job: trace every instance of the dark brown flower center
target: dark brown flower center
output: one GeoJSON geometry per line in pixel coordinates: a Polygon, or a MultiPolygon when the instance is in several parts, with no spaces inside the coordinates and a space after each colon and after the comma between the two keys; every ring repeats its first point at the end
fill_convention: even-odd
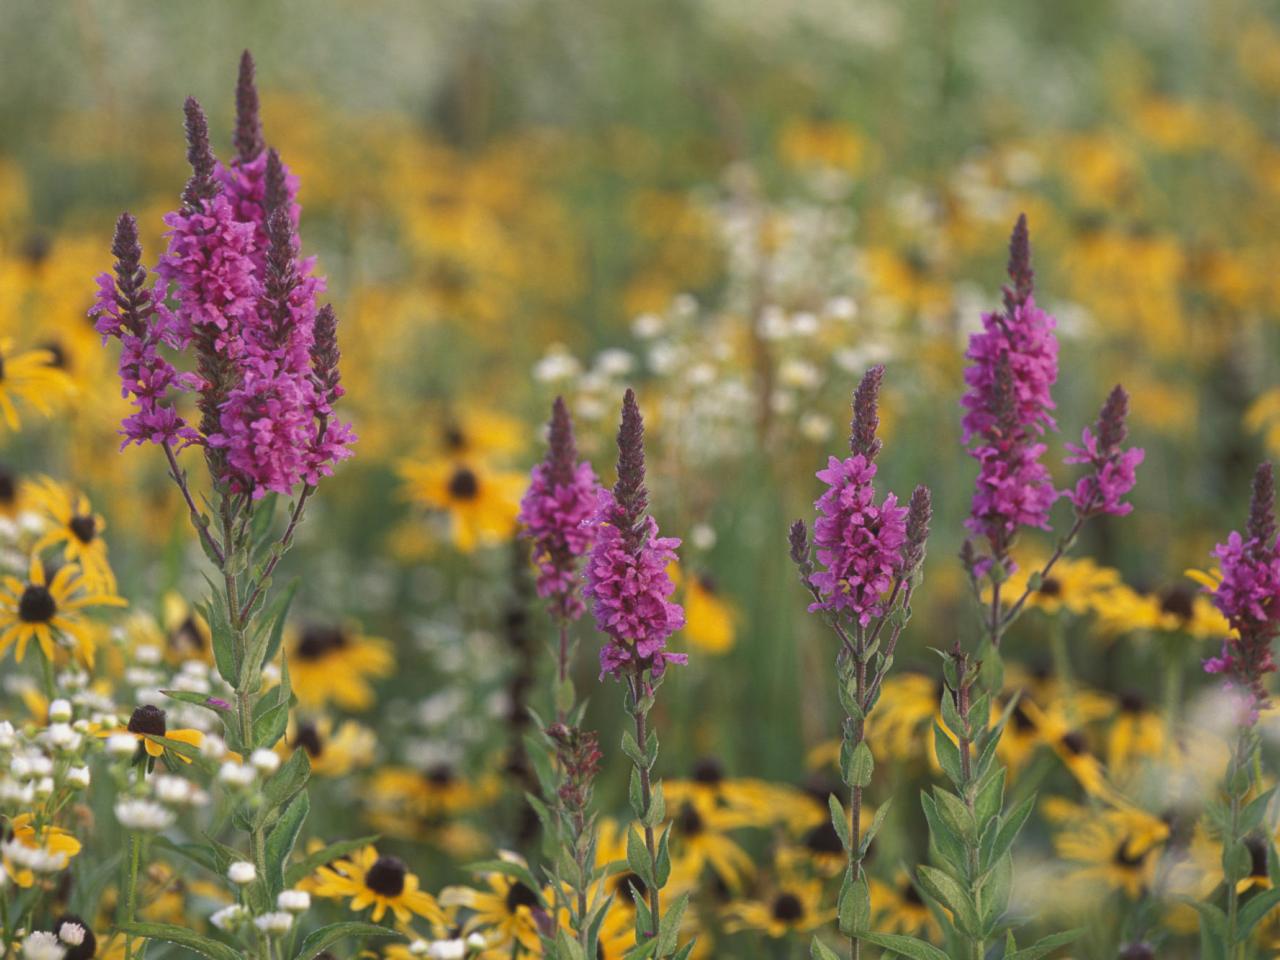
{"type": "Polygon", "coordinates": [[[903,901],[907,904],[915,906],[923,906],[924,902],[914,884],[908,880],[904,885],[901,894],[903,901]]]}
{"type": "Polygon", "coordinates": [[[448,488],[449,495],[454,499],[461,500],[470,500],[475,499],[479,491],[479,483],[476,474],[470,469],[466,467],[459,467],[454,472],[449,481],[448,488]]]}
{"type": "Polygon", "coordinates": [[[520,882],[514,882],[509,889],[505,900],[505,904],[508,912],[514,915],[521,906],[532,909],[538,907],[538,900],[532,889],[520,882]]]}
{"type": "Polygon", "coordinates": [[[805,838],[805,846],[812,852],[816,854],[840,854],[844,852],[842,842],[833,824],[828,821],[812,829],[805,838]]]}
{"type": "Polygon", "coordinates": [[[456,781],[456,775],[452,767],[444,762],[428,768],[423,775],[427,782],[436,787],[447,787],[456,781]]]}
{"type": "Polygon", "coordinates": [[[775,898],[772,907],[772,914],[775,920],[785,923],[794,923],[802,919],[805,914],[804,906],[800,899],[793,894],[785,892],[775,898]]]}
{"type": "Polygon", "coordinates": [[[321,756],[324,750],[323,742],[315,725],[311,723],[304,723],[298,728],[294,741],[295,748],[300,747],[306,750],[310,757],[315,758],[321,756]]]}
{"type": "Polygon", "coordinates": [[[173,649],[199,651],[204,649],[204,638],[193,616],[189,615],[169,636],[169,644],[173,649]]]}
{"type": "Polygon", "coordinates": [[[1194,596],[1188,588],[1179,585],[1171,588],[1164,593],[1161,599],[1161,610],[1166,613],[1171,614],[1184,621],[1190,620],[1194,612],[1194,596]]]}
{"type": "Polygon", "coordinates": [[[303,632],[298,645],[296,653],[302,660],[318,660],[333,652],[342,648],[347,645],[348,641],[342,631],[334,627],[326,626],[309,626],[303,632]]]}
{"type": "Polygon", "coordinates": [[[18,604],[18,616],[21,621],[29,623],[46,623],[53,619],[57,611],[57,603],[47,587],[35,584],[27,584],[18,604]]]}
{"type": "Polygon", "coordinates": [[[1260,837],[1255,835],[1247,837],[1244,842],[1251,858],[1251,877],[1259,878],[1268,876],[1267,861],[1267,843],[1260,837]]]}
{"type": "Polygon", "coordinates": [[[380,856],[368,870],[364,878],[365,885],[368,889],[384,897],[392,899],[399,896],[404,890],[407,873],[406,865],[399,858],[392,856],[380,856]]]}
{"type": "Polygon", "coordinates": [[[454,452],[460,451],[466,448],[467,444],[467,438],[461,427],[455,424],[450,424],[445,430],[443,435],[444,443],[447,449],[454,452]]]}
{"type": "Polygon", "coordinates": [[[97,530],[96,518],[91,515],[77,515],[70,520],[69,527],[74,536],[83,544],[89,544],[94,540],[97,530]]]}
{"type": "Polygon", "coordinates": [[[718,786],[724,781],[724,768],[718,759],[708,757],[697,761],[692,772],[692,777],[695,782],[709,786],[718,786]]]}
{"type": "Polygon", "coordinates": [[[1126,837],[1118,846],[1114,855],[1113,860],[1116,865],[1125,868],[1132,868],[1141,865],[1145,858],[1145,854],[1133,854],[1129,852],[1129,846],[1130,838],[1126,837]]]}
{"type": "Polygon", "coordinates": [[[619,875],[616,880],[615,892],[620,899],[628,903],[633,903],[636,895],[643,897],[647,896],[647,885],[639,876],[631,872],[626,872],[619,875]]]}
{"type": "Polygon", "coordinates": [[[40,349],[44,350],[52,355],[48,365],[53,368],[60,369],[66,369],[67,365],[67,355],[63,346],[57,342],[47,342],[40,345],[40,349]]]}
{"type": "Polygon", "coordinates": [[[1061,581],[1051,577],[1047,577],[1042,582],[1038,592],[1041,596],[1052,598],[1060,597],[1063,592],[1061,581]]]}
{"type": "Polygon", "coordinates": [[[1060,742],[1063,748],[1073,755],[1077,756],[1086,755],[1090,752],[1087,740],[1083,733],[1079,731],[1072,731],[1063,736],[1060,742]]]}
{"type": "Polygon", "coordinates": [[[52,931],[56,936],[64,924],[72,924],[80,926],[84,932],[84,938],[79,946],[68,946],[62,960],[93,960],[96,954],[97,944],[96,938],[91,928],[78,915],[66,914],[57,919],[54,923],[52,931]]]}
{"type": "Polygon", "coordinates": [[[704,831],[705,825],[701,816],[691,803],[685,802],[681,808],[676,818],[675,823],[676,830],[681,834],[687,837],[697,836],[704,831]]]}
{"type": "Polygon", "coordinates": [[[0,466],[0,505],[8,506],[13,504],[16,500],[17,486],[14,475],[6,468],[0,466]]]}
{"type": "Polygon", "coordinates": [[[128,731],[137,734],[164,736],[166,732],[166,715],[165,711],[153,705],[143,705],[136,708],[133,712],[127,726],[128,731]]]}
{"type": "Polygon", "coordinates": [[[1140,714],[1145,711],[1147,706],[1145,698],[1139,693],[1135,691],[1126,691],[1121,694],[1119,700],[1121,712],[1128,714],[1140,714]]]}

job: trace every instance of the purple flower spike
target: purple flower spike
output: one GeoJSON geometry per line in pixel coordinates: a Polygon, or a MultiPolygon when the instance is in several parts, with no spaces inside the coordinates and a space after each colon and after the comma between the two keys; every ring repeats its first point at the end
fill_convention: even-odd
{"type": "Polygon", "coordinates": [[[1048,529],[1050,508],[1058,495],[1048,471],[1040,460],[1047,447],[1039,440],[1047,431],[1056,429],[1051,391],[1058,374],[1058,350],[1054,318],[1036,306],[1033,293],[1029,238],[1024,216],[1020,218],[1011,238],[1009,269],[1011,284],[1004,289],[1005,310],[982,316],[983,331],[971,336],[967,356],[971,363],[964,374],[968,389],[964,397],[963,439],[980,466],[970,517],[965,523],[971,532],[987,539],[992,556],[1003,562],[1019,529],[1024,526],[1048,529]]]}
{"type": "Polygon", "coordinates": [[[572,422],[563,399],[556,397],[548,430],[548,449],[545,460],[533,468],[530,485],[523,499],[518,519],[533,547],[533,558],[538,570],[536,587],[540,596],[550,600],[553,615],[577,620],[585,609],[575,590],[577,561],[590,549],[596,529],[588,523],[594,514],[598,503],[599,484],[590,463],[578,462],[572,422]]]}
{"type": "Polygon", "coordinates": [[[617,481],[612,491],[601,490],[591,524],[596,537],[585,571],[585,596],[592,601],[592,610],[598,629],[610,637],[600,653],[601,679],[607,674],[617,679],[628,673],[648,670],[661,675],[668,663],[685,664],[688,656],[666,651],[666,639],[685,624],[683,609],[669,599],[676,588],[667,572],[668,564],[675,560],[679,539],[659,537],[657,521],[645,513],[647,502],[643,442],[643,422],[632,390],[626,390],[618,439],[619,452],[617,481]]]}
{"type": "Polygon", "coordinates": [[[1085,427],[1081,445],[1066,444],[1069,455],[1064,461],[1068,464],[1089,464],[1090,472],[1079,480],[1074,490],[1067,493],[1079,516],[1087,517],[1099,514],[1125,515],[1132,511],[1132,505],[1120,501],[1131,491],[1136,482],[1135,468],[1144,461],[1145,453],[1142,448],[1121,449],[1127,434],[1128,394],[1118,384],[1112,391],[1104,405],[1094,428],[1085,427]]]}
{"type": "Polygon", "coordinates": [[[1221,570],[1221,583],[1210,592],[1212,600],[1234,629],[1236,635],[1224,640],[1220,655],[1203,661],[1206,672],[1225,675],[1227,690],[1242,703],[1243,722],[1251,725],[1270,700],[1262,682],[1265,675],[1276,670],[1271,645],[1280,630],[1280,543],[1276,539],[1274,474],[1270,463],[1262,463],[1255,473],[1246,537],[1235,531],[1213,551],[1221,570]]]}

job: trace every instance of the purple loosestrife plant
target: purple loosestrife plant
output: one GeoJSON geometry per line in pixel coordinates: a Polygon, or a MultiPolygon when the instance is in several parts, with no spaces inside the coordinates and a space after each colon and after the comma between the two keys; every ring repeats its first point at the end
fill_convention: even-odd
{"type": "Polygon", "coordinates": [[[680,540],[659,537],[656,521],[648,513],[642,419],[633,390],[626,390],[618,436],[617,479],[612,491],[601,491],[593,521],[595,540],[585,571],[586,587],[597,629],[607,637],[600,654],[601,680],[607,675],[626,683],[626,708],[634,723],[634,733],[624,732],[622,748],[633,764],[629,794],[632,809],[643,830],[643,841],[632,826],[628,830],[627,865],[646,887],[647,901],[636,892],[636,940],[641,946],[653,942],[651,958],[687,957],[691,944],[678,949],[677,934],[689,894],[684,894],[663,914],[660,894],[670,874],[669,825],[658,839],[656,832],[666,817],[661,783],[651,779],[659,749],[657,735],[649,728],[648,719],[668,664],[686,664],[687,656],[666,650],[668,637],[684,625],[683,609],[670,599],[675,587],[666,571],[680,540]]]}
{"type": "MultiPolygon", "coordinates": [[[[850,458],[829,458],[828,468],[816,474],[828,487],[814,505],[818,512],[812,545],[804,521],[794,521],[789,534],[790,555],[812,600],[808,610],[822,615],[840,642],[836,657],[837,688],[843,709],[841,771],[850,796],[850,810],[833,794],[829,798],[832,821],[847,855],[847,866],[838,901],[838,927],[849,939],[851,958],[860,958],[862,941],[879,942],[869,929],[871,908],[863,861],[890,805],[882,804],[866,833],[860,829],[864,790],[871,781],[875,761],[865,737],[866,720],[875,706],[903,630],[910,616],[912,594],[920,579],[931,517],[930,490],[919,485],[904,509],[891,492],[877,503],[874,461],[882,446],[877,436],[878,398],[884,370],[880,365],[868,370],[854,394],[850,458]]],[[[822,941],[813,940],[814,956],[835,955],[822,941]]]]}
{"type": "MultiPolygon", "coordinates": [[[[201,610],[211,626],[216,667],[235,692],[233,703],[180,691],[167,692],[175,699],[209,709],[222,720],[227,745],[243,756],[273,749],[285,734],[292,694],[286,661],[277,686],[263,691],[262,668],[276,657],[293,587],[268,600],[272,576],[295,532],[317,482],[350,453],[353,434],[334,414],[333,405],[342,394],[334,312],[316,304],[325,282],[299,253],[297,183],[262,137],[252,59],[246,51],[241,63],[233,162],[224,168],[213,156],[204,112],[191,97],[185,103],[188,158],[193,169],[177,210],[165,216],[167,244],[152,277],[143,265],[136,222],[126,212],[116,224],[113,273],[100,276],[92,316],[102,337],[121,340],[120,371],[123,393],[133,399],[134,411],[122,424],[123,445],[152,443],[161,447],[206,553],[219,571],[221,584],[201,610]],[[198,505],[177,456],[186,447],[200,447],[209,476],[209,515],[198,505]],[[274,524],[275,495],[295,497],[286,521],[274,524]],[[195,420],[181,410],[186,396],[194,398],[195,420]]],[[[248,853],[238,855],[255,866],[256,877],[241,893],[253,911],[265,912],[284,888],[285,866],[308,811],[308,752],[298,749],[265,781],[232,820],[247,833],[248,853]]],[[[122,927],[132,936],[173,940],[210,956],[230,949],[195,932],[136,922],[127,906],[122,927]]],[[[242,955],[269,959],[269,940],[258,937],[241,945],[242,955]]],[[[205,851],[211,862],[222,862],[233,848],[221,843],[205,851]]],[[[137,856],[123,903],[133,904],[137,856]]],[[[385,935],[383,928],[362,925],[363,935],[385,935]]]]}
{"type": "MultiPolygon", "coordinates": [[[[531,542],[539,595],[545,599],[559,632],[556,679],[553,693],[557,722],[541,730],[541,742],[528,743],[543,798],[528,797],[545,829],[546,871],[553,902],[546,907],[549,916],[567,916],[568,928],[552,925],[541,931],[545,955],[557,960],[596,956],[599,940],[599,918],[608,905],[601,895],[605,871],[597,866],[595,817],[590,808],[594,780],[601,757],[595,733],[581,728],[585,705],[577,703],[571,675],[572,647],[569,626],[586,610],[580,596],[579,562],[592,545],[596,530],[592,522],[599,500],[599,484],[591,465],[578,459],[571,418],[562,398],[556,397],[547,433],[548,447],[544,461],[534,467],[519,515],[523,536],[531,542]]],[[[542,885],[531,881],[529,889],[540,890],[542,885]]]]}
{"type": "Polygon", "coordinates": [[[1239,884],[1251,875],[1254,859],[1246,840],[1257,840],[1260,828],[1269,859],[1271,852],[1263,821],[1275,790],[1262,790],[1261,774],[1261,742],[1256,726],[1259,712],[1271,703],[1263,682],[1266,675],[1276,670],[1271,646],[1280,630],[1280,543],[1277,539],[1274,472],[1271,463],[1262,463],[1255,472],[1248,519],[1244,535],[1234,531],[1213,552],[1222,573],[1210,596],[1230,625],[1234,634],[1223,642],[1221,655],[1204,661],[1206,672],[1223,675],[1237,731],[1223,784],[1225,801],[1210,809],[1210,817],[1223,839],[1222,865],[1226,892],[1225,911],[1214,901],[1198,904],[1202,935],[1226,943],[1226,957],[1235,960],[1258,920],[1280,900],[1280,892],[1271,889],[1255,896],[1242,908],[1239,884]]]}
{"type": "MultiPolygon", "coordinates": [[[[938,762],[953,789],[938,788],[921,796],[930,830],[933,863],[918,867],[919,889],[950,912],[944,931],[951,956],[982,960],[991,941],[1005,929],[1006,955],[1019,955],[1006,915],[1012,886],[1011,848],[1034,805],[1034,795],[1009,812],[1004,810],[1005,771],[995,752],[1015,699],[998,722],[991,724],[991,692],[1002,689],[999,643],[1030,597],[1076,540],[1086,520],[1102,514],[1122,515],[1131,509],[1122,501],[1134,484],[1134,470],[1144,455],[1140,449],[1124,449],[1128,396],[1120,386],[1112,391],[1095,425],[1084,430],[1080,447],[1068,445],[1067,464],[1084,464],[1088,470],[1071,491],[1056,491],[1044,460],[1046,433],[1057,429],[1052,388],[1059,375],[1054,319],[1035,304],[1029,235],[1025,217],[1019,217],[1012,234],[1003,309],[983,316],[983,330],[970,337],[962,436],[980,467],[961,557],[982,619],[983,633],[976,656],[965,650],[958,637],[943,657],[945,682],[934,740],[938,762]],[[1050,512],[1055,500],[1065,496],[1073,505],[1073,521],[1047,562],[1030,576],[1025,591],[1005,609],[1001,603],[1002,583],[1014,566],[1010,553],[1023,527],[1051,530],[1050,512]]],[[[1027,950],[1039,957],[1079,935],[1076,931],[1049,936],[1027,950]]],[[[1058,662],[1068,663],[1063,649],[1058,662]]]]}

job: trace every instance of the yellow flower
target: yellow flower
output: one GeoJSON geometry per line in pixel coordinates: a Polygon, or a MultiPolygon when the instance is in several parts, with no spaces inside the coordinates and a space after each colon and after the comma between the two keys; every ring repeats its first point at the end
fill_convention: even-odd
{"type": "Polygon", "coordinates": [[[1159,857],[1158,849],[1169,836],[1168,825],[1158,818],[1131,806],[1120,809],[1099,809],[1079,806],[1058,798],[1050,798],[1043,804],[1046,820],[1063,826],[1054,836],[1054,847],[1060,857],[1074,865],[1069,875],[1085,896],[1104,896],[1107,890],[1122,891],[1130,898],[1137,899],[1150,884],[1154,876],[1159,857]]]}
{"type": "MultiPolygon", "coordinates": [[[[465,934],[481,930],[493,937],[492,947],[500,948],[514,944],[536,956],[540,951],[540,940],[533,910],[544,910],[542,896],[520,880],[505,873],[495,871],[484,874],[482,879],[488,889],[459,886],[447,887],[441,894],[441,905],[465,908],[473,912],[464,928],[465,934]]],[[[499,851],[499,858],[524,867],[524,860],[514,853],[499,851]]]]}
{"type": "Polygon", "coordinates": [[[12,339],[0,338],[0,413],[8,427],[15,432],[22,428],[15,400],[22,400],[47,417],[54,411],[50,400],[69,397],[75,390],[72,380],[61,370],[55,366],[55,353],[41,349],[12,354],[12,339]]]}
{"type": "Polygon", "coordinates": [[[51,824],[40,826],[33,814],[25,813],[13,818],[9,825],[9,838],[0,845],[5,871],[19,887],[28,888],[34,884],[37,874],[54,873],[65,869],[81,849],[81,843],[67,831],[51,824]]]}
{"type": "Polygon", "coordinates": [[[690,644],[701,652],[714,655],[727,653],[735,644],[738,613],[735,607],[721,595],[715,580],[710,575],[700,574],[685,578],[678,564],[671,563],[668,570],[677,587],[683,586],[683,602],[686,618],[684,633],[690,644]]]}
{"type": "Polygon", "coordinates": [[[821,904],[822,884],[820,880],[808,880],[797,878],[781,878],[773,890],[765,896],[758,899],[739,900],[725,909],[725,929],[729,932],[755,930],[775,939],[816,929],[834,917],[835,909],[824,909],[821,904]]]}
{"type": "Polygon", "coordinates": [[[934,942],[941,938],[942,932],[940,925],[919,893],[907,871],[899,871],[890,885],[872,877],[869,885],[871,902],[876,928],[888,933],[899,933],[920,936],[934,942]]]}
{"type": "Polygon", "coordinates": [[[32,547],[33,552],[40,552],[54,545],[62,544],[65,560],[79,564],[83,572],[86,588],[95,592],[114,593],[116,589],[116,580],[107,558],[107,546],[101,535],[106,526],[104,518],[93,512],[88,498],[60,485],[48,477],[40,477],[31,482],[30,500],[33,506],[45,514],[52,522],[52,526],[32,547]]]}
{"type": "Polygon", "coordinates": [[[349,899],[349,909],[356,913],[372,907],[372,922],[380,922],[387,911],[391,910],[400,923],[407,924],[415,914],[435,923],[444,923],[445,917],[434,897],[420,889],[418,877],[409,871],[403,861],[393,856],[380,856],[374,846],[367,846],[350,857],[336,860],[333,864],[318,869],[314,891],[317,896],[336,899],[349,899]]]}
{"type": "Polygon", "coordinates": [[[204,617],[177,592],[171,591],[166,593],[162,601],[162,622],[167,658],[178,663],[192,659],[212,662],[212,633],[204,617]]]}
{"type": "Polygon", "coordinates": [[[1163,719],[1158,712],[1152,710],[1140,694],[1128,693],[1120,696],[1118,704],[1119,708],[1107,733],[1107,765],[1114,775],[1122,779],[1144,759],[1159,759],[1164,755],[1168,741],[1168,736],[1163,719]]]}
{"type": "Polygon", "coordinates": [[[751,817],[737,811],[721,809],[707,796],[693,793],[683,799],[679,806],[669,805],[673,862],[673,877],[693,883],[709,867],[730,890],[738,890],[753,872],[753,861],[737,842],[728,835],[730,831],[751,825],[751,817]]]}
{"type": "Polygon", "coordinates": [[[447,518],[454,544],[462,552],[469,553],[482,546],[505,542],[515,533],[520,498],[525,486],[525,478],[519,474],[491,470],[476,461],[439,459],[423,463],[403,462],[399,468],[411,499],[441,513],[447,518]]]}
{"type": "Polygon", "coordinates": [[[189,765],[193,760],[163,742],[162,738],[181,742],[197,749],[203,744],[204,735],[201,731],[193,729],[177,729],[171,730],[167,728],[165,711],[152,705],[147,704],[135,708],[126,727],[122,729],[99,730],[97,736],[104,737],[125,733],[133,735],[139,744],[139,756],[144,754],[153,760],[167,755],[189,765]]]}
{"type": "MultiPolygon", "coordinates": [[[[1101,567],[1088,558],[1063,558],[1056,563],[1050,573],[1028,597],[1026,606],[1037,608],[1051,615],[1064,609],[1077,616],[1091,612],[1097,597],[1123,584],[1117,570],[1101,567]]],[[[1044,566],[1041,560],[1029,557],[1019,560],[1019,568],[1005,581],[1000,598],[1007,605],[1012,605],[1025,591],[1032,574],[1044,566]]]]}
{"type": "Polygon", "coordinates": [[[0,658],[16,643],[16,661],[23,661],[28,643],[35,639],[47,660],[53,662],[55,634],[70,639],[78,649],[93,644],[91,626],[81,619],[80,611],[85,607],[98,605],[125,606],[125,600],[108,593],[84,593],[84,580],[78,566],[73,563],[64,564],[49,580],[39,556],[32,555],[26,582],[9,575],[0,580],[0,644],[0,658]]]}
{"type": "Polygon", "coordinates": [[[332,702],[348,710],[358,711],[368,709],[374,701],[374,692],[368,680],[388,676],[394,669],[395,661],[390,645],[383,639],[364,636],[342,627],[314,624],[293,633],[289,643],[289,667],[292,686],[300,705],[305,708],[316,709],[332,702]]]}
{"type": "Polygon", "coordinates": [[[309,757],[312,774],[318,776],[341,777],[356,769],[369,766],[373,761],[377,743],[374,731],[354,721],[345,720],[335,728],[331,718],[324,716],[296,723],[286,740],[292,750],[305,749],[309,757]]]}

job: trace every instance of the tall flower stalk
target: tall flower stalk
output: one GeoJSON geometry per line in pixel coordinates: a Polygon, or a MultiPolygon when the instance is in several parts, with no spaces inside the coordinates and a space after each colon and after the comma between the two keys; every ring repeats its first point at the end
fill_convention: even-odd
{"type": "MultiPolygon", "coordinates": [[[[263,671],[279,657],[283,625],[294,587],[272,593],[273,575],[297,530],[316,485],[349,451],[354,434],[334,416],[333,405],[342,394],[334,311],[316,302],[325,284],[299,252],[297,182],[263,139],[251,56],[246,52],[241,62],[234,160],[224,166],[213,157],[204,111],[192,97],[185,104],[188,157],[193,171],[178,209],[165,217],[168,245],[152,277],[143,265],[136,222],[127,212],[118,219],[113,246],[115,270],[98,278],[99,294],[91,314],[100,334],[121,341],[120,370],[123,393],[133,400],[134,412],[122,423],[123,442],[160,446],[205,553],[217,571],[217,585],[201,611],[211,628],[216,669],[235,692],[232,704],[190,692],[166,691],[175,700],[208,708],[221,719],[227,746],[243,756],[267,757],[284,736],[293,699],[287,662],[282,660],[279,684],[265,690],[263,671]],[[177,458],[189,446],[202,451],[209,493],[198,497],[177,458]],[[276,496],[293,497],[284,521],[275,518],[276,496]],[[185,394],[193,398],[198,417],[191,420],[179,409],[185,394]]],[[[285,866],[308,813],[309,758],[306,750],[295,750],[283,764],[264,763],[268,776],[232,817],[248,851],[213,841],[202,854],[236,883],[244,906],[256,916],[268,912],[285,886],[285,866]]],[[[128,890],[128,934],[173,942],[215,957],[228,948],[185,928],[132,922],[133,889],[128,890]]],[[[271,958],[272,940],[257,935],[244,955],[271,958]]],[[[192,745],[166,739],[166,748],[191,757],[192,745]]],[[[366,935],[379,935],[384,929],[364,924],[366,935]]]]}
{"type": "MultiPolygon", "coordinates": [[[[828,797],[832,822],[846,853],[847,864],[838,901],[838,926],[848,936],[850,958],[860,960],[863,939],[878,942],[868,931],[871,911],[868,882],[863,869],[864,859],[890,805],[882,804],[865,833],[861,828],[864,789],[871,783],[875,758],[865,738],[866,722],[877,702],[902,633],[911,615],[911,598],[920,579],[931,517],[931,496],[928,488],[918,485],[905,509],[890,492],[877,504],[874,480],[881,441],[877,438],[879,393],[884,370],[878,365],[867,372],[854,395],[849,459],[829,458],[828,468],[816,474],[829,487],[814,505],[819,512],[811,545],[804,520],[794,521],[789,534],[790,554],[813,601],[808,610],[822,615],[840,642],[836,657],[837,689],[843,712],[840,770],[851,800],[848,811],[835,795],[828,797]]],[[[836,956],[820,939],[813,940],[813,955],[822,958],[836,956]]]]}
{"type": "Polygon", "coordinates": [[[604,870],[597,865],[595,817],[590,805],[601,756],[595,732],[581,729],[584,705],[577,701],[572,678],[572,664],[575,647],[570,628],[586,609],[579,594],[578,564],[593,542],[594,529],[589,523],[599,498],[599,485],[590,463],[578,461],[572,421],[562,397],[556,397],[548,426],[546,457],[533,470],[519,516],[523,535],[531,542],[539,595],[545,599],[558,633],[553,695],[556,722],[540,730],[539,742],[529,744],[543,797],[528,797],[543,826],[552,896],[550,916],[568,916],[568,930],[552,924],[542,932],[546,955],[561,960],[595,957],[598,948],[599,928],[609,904],[602,898],[604,870]]]}
{"type": "Polygon", "coordinates": [[[648,901],[635,890],[637,957],[686,959],[692,949],[693,941],[680,948],[676,939],[689,894],[684,894],[663,913],[661,893],[670,875],[669,827],[657,834],[666,817],[661,783],[653,778],[660,743],[648,720],[669,664],[686,664],[687,656],[666,650],[668,637],[684,625],[683,609],[670,599],[675,587],[666,570],[675,557],[679,539],[659,537],[657,522],[648,513],[642,419],[633,390],[626,390],[618,436],[617,480],[612,490],[601,491],[593,521],[595,540],[586,568],[586,591],[598,630],[608,637],[600,652],[601,680],[607,675],[625,684],[625,706],[634,727],[622,735],[622,749],[633,764],[629,790],[630,804],[641,829],[627,829],[627,864],[644,885],[648,901]]]}
{"type": "Polygon", "coordinates": [[[1229,623],[1234,634],[1223,642],[1220,655],[1205,660],[1205,671],[1222,676],[1235,737],[1223,785],[1224,800],[1209,810],[1210,821],[1222,837],[1222,864],[1226,890],[1226,910],[1211,902],[1196,904],[1200,913],[1202,941],[1210,944],[1204,955],[1238,960],[1256,924],[1280,901],[1280,890],[1266,890],[1242,902],[1239,885],[1251,875],[1254,859],[1248,843],[1261,844],[1268,860],[1275,855],[1264,824],[1275,790],[1261,791],[1261,739],[1256,727],[1260,712],[1271,703],[1263,682],[1266,675],[1276,670],[1271,645],[1280,631],[1280,542],[1277,538],[1273,465],[1262,463],[1255,472],[1248,519],[1244,535],[1235,531],[1213,551],[1221,573],[1209,589],[1212,601],[1229,623]]]}

